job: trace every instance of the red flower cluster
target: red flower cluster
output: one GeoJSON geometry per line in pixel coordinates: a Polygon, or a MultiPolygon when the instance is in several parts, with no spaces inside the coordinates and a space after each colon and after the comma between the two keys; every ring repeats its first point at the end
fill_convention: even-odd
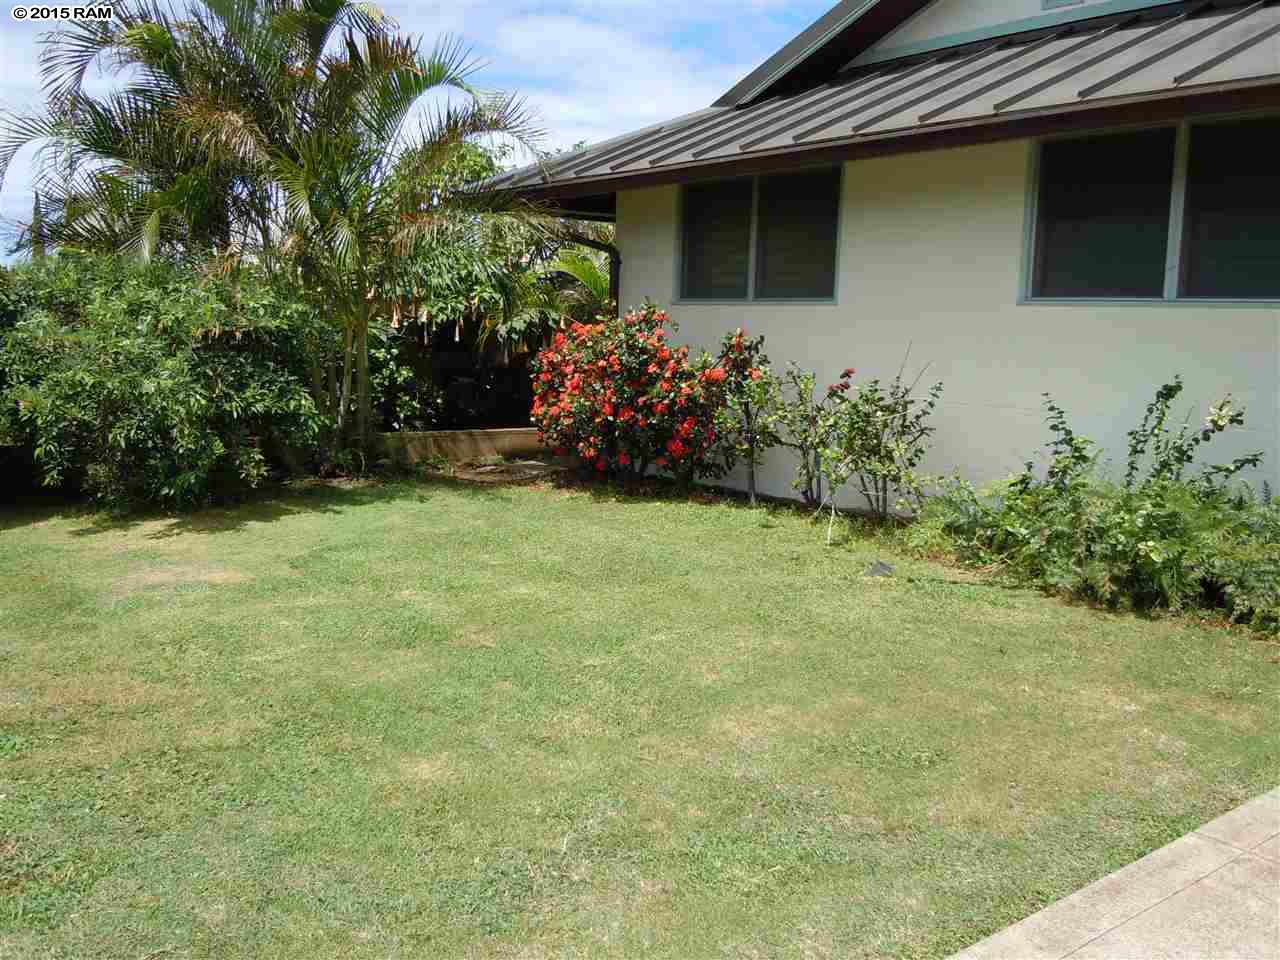
{"type": "Polygon", "coordinates": [[[668,314],[651,305],[618,319],[601,318],[596,324],[573,323],[556,333],[549,347],[540,352],[533,363],[535,399],[530,413],[542,442],[561,452],[574,451],[601,472],[624,470],[640,473],[651,465],[687,476],[705,476],[718,472],[713,450],[717,439],[715,419],[725,402],[726,371],[704,359],[691,360],[687,347],[672,348],[667,342],[668,314]]]}
{"type": "Polygon", "coordinates": [[[828,396],[833,398],[850,391],[852,384],[851,382],[856,372],[853,368],[845,368],[842,372],[839,380],[829,386],[827,392],[828,396]]]}

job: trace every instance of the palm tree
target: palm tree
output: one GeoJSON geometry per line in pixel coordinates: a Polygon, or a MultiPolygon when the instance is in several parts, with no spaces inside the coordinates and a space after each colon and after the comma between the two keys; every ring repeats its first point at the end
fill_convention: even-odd
{"type": "Polygon", "coordinates": [[[159,0],[125,0],[109,23],[68,24],[45,38],[40,64],[49,102],[41,114],[9,116],[0,129],[0,183],[18,149],[34,141],[44,142],[38,184],[47,201],[44,234],[50,244],[218,259],[232,267],[244,257],[291,274],[341,329],[339,388],[333,410],[340,434],[346,431],[355,390],[355,436],[366,443],[371,419],[367,348],[368,330],[389,272],[446,222],[499,211],[506,198],[480,189],[440,190],[434,172],[473,139],[502,134],[529,144],[534,134],[518,99],[480,94],[470,83],[477,64],[461,44],[446,39],[429,51],[399,33],[376,5],[338,0],[189,0],[178,13],[159,0]],[[82,89],[86,70],[97,61],[125,80],[122,89],[100,99],[82,89]],[[451,90],[457,99],[410,126],[411,117],[426,95],[451,90]]]}
{"type": "MultiPolygon", "coordinates": [[[[368,330],[388,283],[397,275],[399,263],[451,225],[505,208],[506,197],[475,189],[440,192],[434,174],[456,151],[476,137],[501,133],[529,137],[528,125],[519,101],[509,97],[486,97],[470,90],[465,79],[474,67],[464,48],[454,43],[441,44],[425,57],[410,39],[378,35],[344,52],[340,68],[362,92],[330,129],[309,131],[291,143],[291,152],[272,151],[268,162],[272,178],[283,190],[285,249],[302,268],[304,280],[324,291],[343,328],[342,397],[350,397],[353,375],[356,386],[356,436],[367,439],[372,408],[368,374],[368,330]],[[470,94],[462,105],[447,104],[406,130],[411,109],[429,92],[441,87],[454,87],[470,94]]],[[[339,407],[340,426],[346,405],[339,407]]]]}
{"type": "Polygon", "coordinates": [[[564,250],[547,268],[550,272],[569,278],[572,282],[559,290],[564,313],[582,321],[608,314],[613,306],[609,265],[601,253],[593,251],[564,250]]]}

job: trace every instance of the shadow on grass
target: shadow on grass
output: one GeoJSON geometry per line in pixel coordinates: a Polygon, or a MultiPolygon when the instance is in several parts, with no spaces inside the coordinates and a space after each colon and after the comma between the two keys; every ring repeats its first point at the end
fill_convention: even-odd
{"type": "Polygon", "coordinates": [[[174,517],[164,528],[148,535],[152,539],[163,539],[188,534],[216,534],[241,531],[252,525],[272,522],[303,514],[342,514],[351,510],[401,500],[422,503],[430,501],[435,493],[445,489],[476,499],[507,502],[510,498],[499,489],[455,481],[449,478],[426,478],[410,480],[401,479],[348,481],[309,480],[295,483],[233,506],[213,508],[174,517]]]}
{"type": "Polygon", "coordinates": [[[164,524],[146,537],[159,540],[190,534],[212,535],[242,531],[250,527],[304,514],[341,514],[354,509],[401,500],[423,503],[430,501],[435,494],[445,490],[471,498],[507,502],[511,499],[498,484],[478,485],[440,476],[417,479],[381,479],[350,481],[303,480],[264,489],[240,502],[178,514],[153,511],[122,513],[104,512],[85,502],[63,496],[26,496],[0,509],[0,531],[34,525],[56,519],[74,519],[82,523],[69,531],[73,537],[88,537],[132,530],[146,524],[164,524]]]}
{"type": "Polygon", "coordinates": [[[0,532],[38,524],[60,517],[89,517],[93,512],[81,501],[61,493],[22,493],[0,504],[0,532]]]}

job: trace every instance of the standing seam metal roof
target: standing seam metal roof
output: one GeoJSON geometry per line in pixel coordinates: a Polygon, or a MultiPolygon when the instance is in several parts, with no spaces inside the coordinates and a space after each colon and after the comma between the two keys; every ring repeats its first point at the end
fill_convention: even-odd
{"type": "Polygon", "coordinates": [[[950,126],[998,122],[1012,117],[1058,113],[1128,101],[1280,83],[1280,7],[1275,0],[1260,0],[1222,10],[1208,1],[1156,22],[1137,14],[1102,25],[1076,25],[1045,34],[999,39],[980,47],[943,52],[922,60],[885,64],[791,96],[777,97],[743,108],[713,107],[504,175],[495,183],[517,191],[599,180],[619,182],[666,167],[709,165],[766,152],[802,152],[813,147],[905,136],[950,126]]]}

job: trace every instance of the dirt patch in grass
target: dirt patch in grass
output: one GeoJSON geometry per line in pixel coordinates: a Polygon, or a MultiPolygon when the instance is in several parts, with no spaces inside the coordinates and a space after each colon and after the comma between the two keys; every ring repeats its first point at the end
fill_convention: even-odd
{"type": "Polygon", "coordinates": [[[547,725],[547,734],[551,740],[572,742],[580,739],[606,736],[610,731],[610,727],[595,710],[588,706],[583,706],[554,715],[547,725]]]}
{"type": "Polygon", "coordinates": [[[210,725],[205,725],[192,729],[183,736],[184,745],[195,748],[219,748],[224,749],[239,746],[251,740],[265,729],[265,724],[258,718],[243,716],[223,718],[210,725]]]}
{"type": "Polygon", "coordinates": [[[404,778],[410,783],[428,786],[446,784],[454,781],[460,777],[460,772],[448,751],[424,757],[408,758],[401,763],[401,770],[404,778]]]}
{"type": "Polygon", "coordinates": [[[74,719],[87,714],[112,717],[125,716],[147,710],[190,704],[190,697],[166,685],[154,683],[125,674],[104,671],[92,674],[77,673],[64,676],[39,678],[33,681],[29,703],[24,707],[25,719],[57,720],[64,718],[74,719]]]}
{"type": "Polygon", "coordinates": [[[486,628],[468,625],[456,632],[449,642],[453,646],[466,649],[492,649],[498,646],[498,636],[492,631],[486,628]]]}
{"type": "Polygon", "coordinates": [[[168,565],[131,574],[117,582],[117,593],[129,594],[150,588],[203,584],[214,586],[222,586],[242,584],[252,580],[252,576],[235,568],[221,567],[210,568],[179,565],[168,565]]]}

